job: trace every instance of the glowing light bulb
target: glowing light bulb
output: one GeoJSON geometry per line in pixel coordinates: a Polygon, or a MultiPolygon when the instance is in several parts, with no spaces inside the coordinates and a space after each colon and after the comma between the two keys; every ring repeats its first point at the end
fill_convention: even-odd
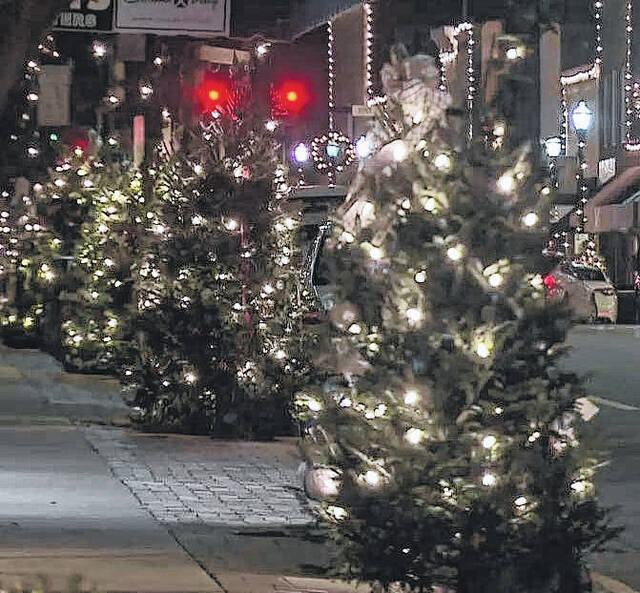
{"type": "Polygon", "coordinates": [[[415,282],[420,284],[425,282],[427,278],[427,274],[425,270],[421,270],[414,275],[414,278],[415,282]]]}
{"type": "Polygon", "coordinates": [[[419,401],[419,395],[417,391],[415,390],[408,390],[404,395],[404,404],[412,406],[416,405],[419,401]]]}
{"type": "Polygon", "coordinates": [[[424,431],[416,428],[411,428],[406,431],[405,435],[405,439],[412,445],[416,445],[420,443],[424,437],[424,431]]]}
{"type": "Polygon", "coordinates": [[[346,243],[350,244],[354,242],[355,238],[355,236],[351,233],[347,231],[345,231],[340,235],[340,240],[346,243]]]}
{"type": "Polygon", "coordinates": [[[441,171],[445,171],[451,169],[452,165],[452,161],[450,157],[446,153],[441,153],[436,156],[433,162],[434,166],[441,171]]]}
{"type": "Polygon", "coordinates": [[[275,120],[270,120],[266,122],[265,127],[269,132],[274,132],[277,128],[279,123],[275,120]]]}
{"type": "Polygon", "coordinates": [[[300,143],[295,146],[293,153],[293,156],[295,161],[300,164],[304,163],[308,161],[310,155],[308,147],[304,143],[300,143]]]}
{"type": "Polygon", "coordinates": [[[526,497],[522,496],[520,496],[514,500],[514,505],[517,507],[522,507],[526,506],[527,502],[528,502],[526,497]]]}
{"type": "Polygon", "coordinates": [[[495,475],[487,472],[483,475],[482,480],[482,484],[489,487],[493,486],[497,483],[497,479],[495,475]]]}
{"type": "Polygon", "coordinates": [[[322,403],[318,400],[314,398],[310,398],[307,402],[307,404],[308,408],[312,411],[317,412],[321,411],[323,408],[322,403]]]}
{"type": "Polygon", "coordinates": [[[483,438],[482,442],[482,446],[486,449],[490,449],[494,447],[497,442],[497,438],[492,435],[488,435],[483,438]]]}
{"type": "Polygon", "coordinates": [[[517,49],[515,48],[511,48],[507,49],[506,54],[507,59],[511,60],[515,60],[519,57],[519,53],[517,49]]]}
{"type": "Polygon", "coordinates": [[[516,183],[515,179],[511,173],[505,173],[498,179],[497,183],[497,187],[500,192],[504,194],[508,194],[513,192],[516,187],[516,183]]]}
{"type": "Polygon", "coordinates": [[[348,512],[342,507],[337,506],[333,505],[329,505],[326,510],[328,514],[336,520],[343,520],[348,516],[348,512]]]}
{"type": "Polygon", "coordinates": [[[238,229],[239,228],[239,224],[237,220],[233,219],[227,219],[224,223],[225,228],[230,231],[234,231],[238,229]]]}
{"type": "Polygon", "coordinates": [[[415,324],[420,322],[424,317],[423,313],[419,309],[415,308],[408,309],[406,314],[408,319],[411,324],[415,324]]]}
{"type": "Polygon", "coordinates": [[[522,221],[525,226],[530,228],[535,226],[538,224],[539,220],[539,216],[534,212],[529,212],[523,216],[522,221]]]}
{"type": "Polygon", "coordinates": [[[447,257],[451,260],[456,262],[461,260],[464,254],[464,250],[462,246],[457,245],[450,247],[447,251],[447,257]]]}
{"type": "Polygon", "coordinates": [[[476,352],[479,357],[483,359],[485,359],[489,357],[491,353],[491,350],[489,346],[486,342],[482,341],[476,345],[476,352]]]}
{"type": "Polygon", "coordinates": [[[360,324],[354,323],[348,328],[349,333],[356,335],[358,335],[362,332],[362,328],[360,324]]]}
{"type": "Polygon", "coordinates": [[[405,160],[409,154],[409,150],[405,142],[398,140],[393,143],[392,152],[393,159],[397,162],[401,162],[405,160]]]}
{"type": "Polygon", "coordinates": [[[502,285],[504,280],[502,274],[498,273],[494,273],[489,276],[489,277],[488,281],[490,286],[494,288],[496,288],[502,285]]]}
{"type": "Polygon", "coordinates": [[[113,318],[109,319],[107,324],[110,328],[114,328],[118,326],[118,321],[116,318],[113,318]]]}
{"type": "Polygon", "coordinates": [[[105,57],[107,53],[107,45],[103,42],[98,41],[94,41],[92,48],[93,50],[93,54],[95,58],[100,59],[105,57]]]}
{"type": "Polygon", "coordinates": [[[587,488],[587,483],[583,480],[580,480],[576,481],[571,484],[571,488],[574,492],[579,493],[583,493],[587,488]]]}
{"type": "Polygon", "coordinates": [[[361,136],[356,142],[355,147],[357,156],[362,159],[366,158],[370,156],[372,152],[372,147],[370,142],[365,136],[361,136]]]}
{"type": "Polygon", "coordinates": [[[377,487],[380,483],[382,479],[380,473],[374,470],[368,470],[364,475],[364,479],[367,484],[372,487],[377,487]]]}
{"type": "Polygon", "coordinates": [[[187,383],[192,384],[196,382],[197,378],[195,374],[191,372],[188,373],[184,375],[186,376],[184,378],[187,383]]]}
{"type": "Polygon", "coordinates": [[[144,84],[140,86],[139,91],[142,99],[149,99],[150,97],[153,93],[154,92],[152,87],[148,84],[144,84]]]}

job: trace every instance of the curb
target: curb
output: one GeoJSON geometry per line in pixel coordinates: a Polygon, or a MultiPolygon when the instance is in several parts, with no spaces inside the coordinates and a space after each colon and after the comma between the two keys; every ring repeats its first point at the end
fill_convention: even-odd
{"type": "Polygon", "coordinates": [[[622,582],[597,572],[592,572],[590,576],[594,585],[599,589],[607,593],[638,593],[633,588],[622,582]]]}

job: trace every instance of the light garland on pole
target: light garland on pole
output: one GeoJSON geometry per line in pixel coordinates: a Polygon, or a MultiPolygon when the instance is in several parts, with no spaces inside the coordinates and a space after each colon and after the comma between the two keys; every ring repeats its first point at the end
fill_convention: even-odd
{"type": "Polygon", "coordinates": [[[625,19],[625,41],[626,51],[624,77],[624,92],[625,114],[625,149],[632,151],[639,150],[637,142],[632,142],[631,135],[633,109],[632,102],[633,91],[632,78],[632,70],[633,22],[633,0],[627,0],[626,4],[625,19]]]}
{"type": "Polygon", "coordinates": [[[368,104],[374,98],[373,93],[373,62],[374,40],[374,16],[373,5],[369,2],[363,3],[364,17],[364,27],[365,79],[365,103],[368,104]]]}
{"type": "Polygon", "coordinates": [[[476,86],[474,62],[476,41],[474,35],[473,25],[470,23],[466,23],[460,26],[468,32],[467,41],[467,105],[469,122],[468,123],[468,137],[470,142],[473,138],[474,108],[475,101],[476,86]]]}
{"type": "Polygon", "coordinates": [[[602,22],[604,7],[604,0],[595,0],[594,5],[595,35],[595,66],[599,66],[602,64],[603,54],[602,22]]]}
{"type": "Polygon", "coordinates": [[[335,119],[334,115],[335,105],[335,39],[332,22],[328,20],[327,25],[328,42],[327,46],[328,68],[328,131],[314,138],[311,144],[311,153],[316,170],[327,175],[330,186],[334,186],[336,174],[342,171],[352,163],[355,157],[355,152],[352,141],[342,132],[335,130],[335,119]]]}

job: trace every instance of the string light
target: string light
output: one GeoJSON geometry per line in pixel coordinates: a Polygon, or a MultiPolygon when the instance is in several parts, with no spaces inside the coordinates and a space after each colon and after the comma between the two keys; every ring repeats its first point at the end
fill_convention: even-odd
{"type": "Polygon", "coordinates": [[[602,62],[603,54],[602,25],[602,22],[604,6],[604,0],[596,0],[594,3],[595,36],[595,65],[599,67],[602,62]]]}
{"type": "Polygon", "coordinates": [[[625,41],[626,51],[624,77],[624,92],[625,114],[625,138],[626,142],[625,147],[628,150],[637,150],[638,141],[631,141],[632,113],[633,115],[632,98],[632,92],[633,88],[632,81],[632,56],[633,34],[633,0],[627,0],[625,15],[625,41]]]}
{"type": "Polygon", "coordinates": [[[474,29],[472,23],[465,23],[464,26],[468,33],[467,42],[467,105],[469,122],[468,125],[468,137],[470,142],[473,138],[473,123],[474,119],[473,114],[476,90],[476,85],[474,63],[476,41],[474,35],[474,29]]]}
{"type": "Polygon", "coordinates": [[[364,28],[365,44],[365,96],[367,104],[373,99],[373,80],[372,76],[373,64],[374,36],[373,32],[374,22],[374,15],[372,3],[366,2],[363,4],[364,10],[364,16],[365,24],[364,28]]]}
{"type": "Polygon", "coordinates": [[[328,21],[327,25],[328,39],[327,51],[328,55],[328,106],[329,130],[333,132],[334,126],[334,116],[335,98],[334,79],[335,75],[334,62],[334,41],[335,41],[332,22],[328,21]]]}

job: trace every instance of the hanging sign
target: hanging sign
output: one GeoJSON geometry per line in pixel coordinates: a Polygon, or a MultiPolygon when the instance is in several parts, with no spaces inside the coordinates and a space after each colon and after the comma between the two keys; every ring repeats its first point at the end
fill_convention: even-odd
{"type": "Polygon", "coordinates": [[[230,0],[116,0],[116,6],[115,29],[120,32],[132,32],[155,33],[166,35],[215,36],[229,35],[230,8],[230,0]]]}
{"type": "Polygon", "coordinates": [[[66,31],[111,31],[113,23],[113,2],[116,0],[70,0],[68,4],[68,8],[63,8],[54,21],[54,29],[66,31]]]}

